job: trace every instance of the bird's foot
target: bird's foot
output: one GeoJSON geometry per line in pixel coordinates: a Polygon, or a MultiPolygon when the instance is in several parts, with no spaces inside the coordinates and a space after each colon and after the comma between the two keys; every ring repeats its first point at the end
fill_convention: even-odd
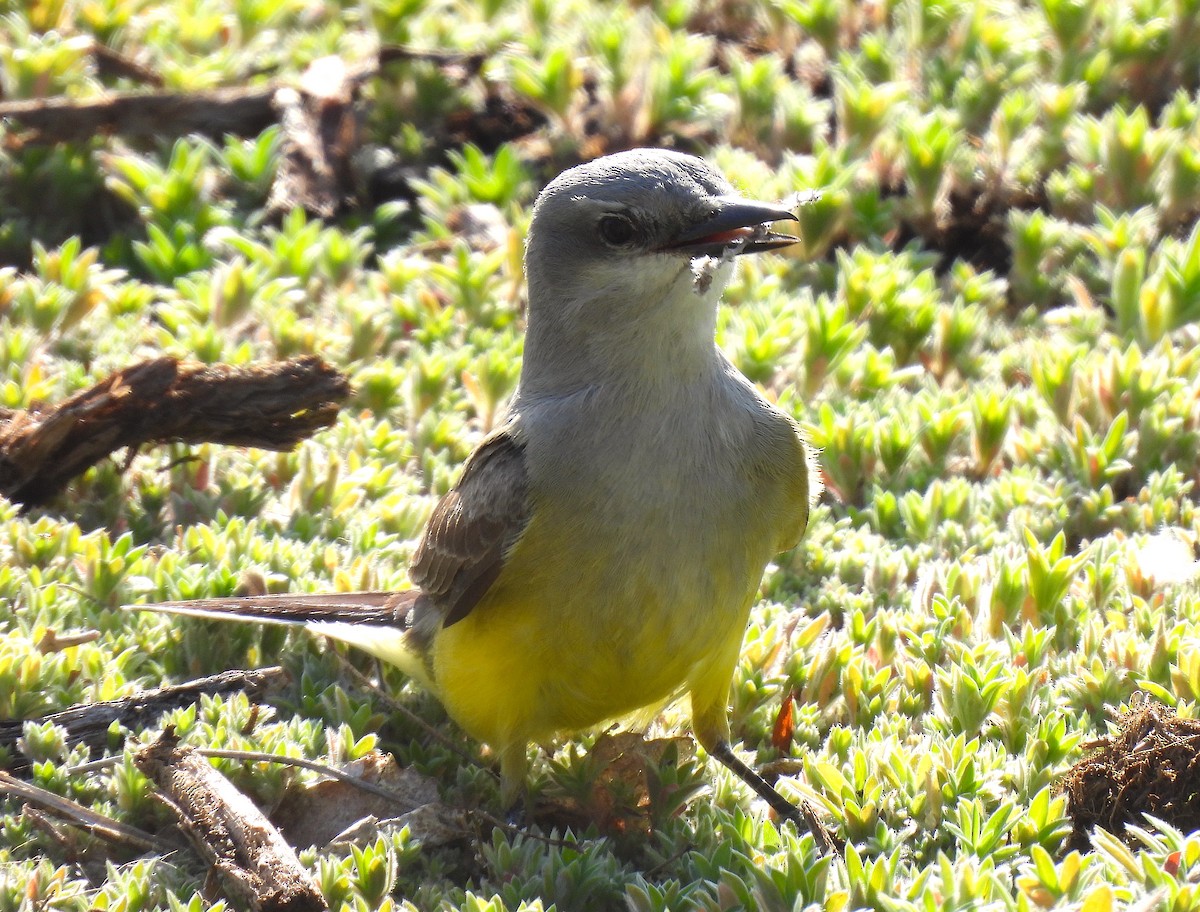
{"type": "Polygon", "coordinates": [[[798,828],[803,824],[810,831],[821,854],[843,854],[845,842],[825,828],[813,807],[807,801],[801,801],[797,806],[782,795],[758,773],[737,757],[728,742],[721,741],[710,750],[711,755],[733,772],[756,792],[782,819],[791,820],[798,828]]]}
{"type": "Polygon", "coordinates": [[[532,817],[527,799],[523,796],[510,805],[503,813],[504,825],[512,829],[522,831],[527,829],[532,824],[532,817]]]}

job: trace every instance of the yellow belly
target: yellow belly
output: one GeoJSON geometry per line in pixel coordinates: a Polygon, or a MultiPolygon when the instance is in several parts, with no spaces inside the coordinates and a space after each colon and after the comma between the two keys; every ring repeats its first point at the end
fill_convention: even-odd
{"type": "MultiPolygon", "coordinates": [[[[440,632],[434,645],[434,675],[439,696],[451,715],[473,736],[496,747],[544,739],[558,732],[581,730],[666,700],[704,679],[706,661],[736,653],[744,631],[748,609],[769,553],[760,544],[754,556],[737,547],[717,557],[710,542],[673,543],[669,553],[656,560],[651,542],[588,540],[580,552],[567,546],[555,523],[534,521],[508,561],[505,571],[484,600],[465,619],[440,632]]],[[[729,679],[728,661],[714,661],[713,673],[729,679]]]]}

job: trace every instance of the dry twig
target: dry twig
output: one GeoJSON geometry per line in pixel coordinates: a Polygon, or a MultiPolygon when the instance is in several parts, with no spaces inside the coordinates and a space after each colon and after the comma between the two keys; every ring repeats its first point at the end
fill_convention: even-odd
{"type": "MultiPolygon", "coordinates": [[[[219,138],[225,135],[255,136],[278,119],[272,103],[278,90],[291,88],[295,80],[282,78],[254,86],[232,87],[187,93],[167,92],[116,92],[89,99],[59,97],[0,102],[0,121],[8,121],[21,132],[21,141],[42,143],[81,142],[106,133],[130,136],[177,136],[193,133],[219,138]]],[[[468,77],[478,71],[487,56],[485,52],[455,53],[386,46],[366,62],[348,68],[350,80],[357,86],[378,75],[384,65],[399,60],[425,60],[445,68],[455,68],[468,77]]],[[[110,51],[96,49],[99,62],[129,76],[136,65],[110,51]]],[[[152,74],[139,72],[140,77],[148,80],[152,74]]]]}
{"type": "Polygon", "coordinates": [[[331,425],[351,389],[346,376],[313,355],[283,362],[242,368],[158,358],[128,367],[58,405],[21,411],[0,409],[0,493],[26,508],[49,501],[74,477],[120,448],[172,442],[198,443],[210,442],[286,451],[318,428],[331,425]]]}
{"type": "Polygon", "coordinates": [[[94,41],[91,50],[99,75],[112,78],[126,78],[159,88],[165,84],[162,76],[146,65],[109,47],[98,41],[94,41]]]}
{"type": "Polygon", "coordinates": [[[397,804],[407,805],[409,798],[374,782],[325,764],[297,757],[254,751],[202,748],[195,752],[207,758],[217,758],[238,760],[250,763],[272,763],[316,772],[333,780],[379,797],[397,804]]]}
{"type": "MultiPolygon", "coordinates": [[[[108,733],[114,721],[129,729],[153,723],[163,713],[197,702],[202,695],[226,694],[243,691],[253,699],[288,677],[282,668],[272,667],[253,671],[230,671],[180,684],[154,689],[116,700],[78,705],[34,720],[0,720],[0,747],[15,747],[27,721],[39,724],[51,722],[65,728],[69,743],[83,742],[93,749],[102,749],[107,746],[108,733]]],[[[20,773],[28,769],[28,762],[16,753],[11,772],[20,773]]]]}
{"type": "Polygon", "coordinates": [[[167,846],[150,834],[91,810],[75,802],[27,782],[17,779],[0,769],[0,793],[19,799],[73,825],[89,831],[103,838],[127,844],[140,851],[162,852],[174,846],[167,846]]]}
{"type": "Polygon", "coordinates": [[[8,121],[27,132],[23,137],[26,141],[42,143],[83,142],[97,135],[114,134],[129,136],[175,136],[195,133],[217,138],[225,134],[255,136],[276,120],[270,102],[278,86],[268,84],[259,86],[217,89],[187,94],[172,92],[116,92],[89,99],[58,97],[0,102],[0,121],[8,121]]]}

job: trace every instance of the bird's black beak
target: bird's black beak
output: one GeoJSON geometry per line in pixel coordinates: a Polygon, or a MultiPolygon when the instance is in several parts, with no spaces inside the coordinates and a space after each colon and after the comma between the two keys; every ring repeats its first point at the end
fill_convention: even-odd
{"type": "Polygon", "coordinates": [[[711,215],[687,229],[663,249],[692,257],[736,255],[773,250],[796,243],[799,239],[790,235],[773,232],[768,227],[771,223],[782,220],[799,220],[793,212],[778,204],[762,203],[730,196],[715,198],[716,208],[711,215]]]}

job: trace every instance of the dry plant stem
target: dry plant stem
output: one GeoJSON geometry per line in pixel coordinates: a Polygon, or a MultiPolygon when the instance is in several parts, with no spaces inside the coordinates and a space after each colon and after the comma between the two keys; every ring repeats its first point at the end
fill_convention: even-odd
{"type": "Polygon", "coordinates": [[[164,84],[163,78],[151,68],[95,40],[91,50],[98,74],[103,77],[114,78],[125,78],[159,88],[164,84]]]}
{"type": "MultiPolygon", "coordinates": [[[[213,749],[195,748],[196,753],[204,757],[239,760],[249,762],[273,763],[312,771],[400,804],[406,803],[401,797],[385,788],[327,765],[301,758],[264,752],[223,749],[213,749]]],[[[121,757],[107,757],[66,768],[67,775],[85,774],[116,765],[121,761],[121,757]]]]}
{"type": "Polygon", "coordinates": [[[58,851],[66,853],[73,852],[73,834],[65,830],[49,815],[42,812],[30,804],[24,803],[21,812],[23,818],[52,840],[58,851]]]}
{"type": "Polygon", "coordinates": [[[277,450],[288,450],[317,429],[331,425],[351,390],[347,377],[314,355],[242,368],[157,358],[128,367],[56,406],[21,410],[0,409],[0,494],[26,508],[47,502],[64,488],[72,478],[121,448],[173,442],[196,443],[210,442],[277,450]]]}
{"type": "Polygon", "coordinates": [[[405,800],[391,790],[342,771],[330,766],[301,758],[261,752],[219,749],[195,749],[196,753],[204,757],[240,760],[247,762],[259,762],[272,763],[310,770],[399,804],[406,804],[405,800]]]}
{"type": "MultiPolygon", "coordinates": [[[[122,699],[79,705],[34,720],[0,720],[0,746],[14,749],[27,721],[37,724],[51,722],[64,728],[69,743],[85,743],[94,750],[107,747],[108,733],[114,721],[128,729],[153,724],[163,713],[196,703],[201,696],[244,692],[252,699],[287,680],[287,674],[282,668],[273,667],[252,671],[232,671],[139,693],[122,699]]],[[[11,772],[20,773],[29,768],[28,760],[14,752],[14,759],[10,768],[11,772]]]]}
{"type": "Polygon", "coordinates": [[[142,851],[164,852],[174,848],[146,832],[97,813],[74,802],[27,782],[17,779],[6,772],[0,770],[0,793],[19,799],[75,826],[89,831],[105,839],[116,841],[142,851]]]}
{"type": "Polygon", "coordinates": [[[187,839],[211,868],[234,904],[260,912],[311,912],[328,908],[314,877],[301,866],[296,854],[262,812],[207,761],[191,749],[180,747],[172,729],[168,729],[157,741],[140,751],[135,758],[136,765],[156,786],[164,803],[174,812],[187,839]]]}

